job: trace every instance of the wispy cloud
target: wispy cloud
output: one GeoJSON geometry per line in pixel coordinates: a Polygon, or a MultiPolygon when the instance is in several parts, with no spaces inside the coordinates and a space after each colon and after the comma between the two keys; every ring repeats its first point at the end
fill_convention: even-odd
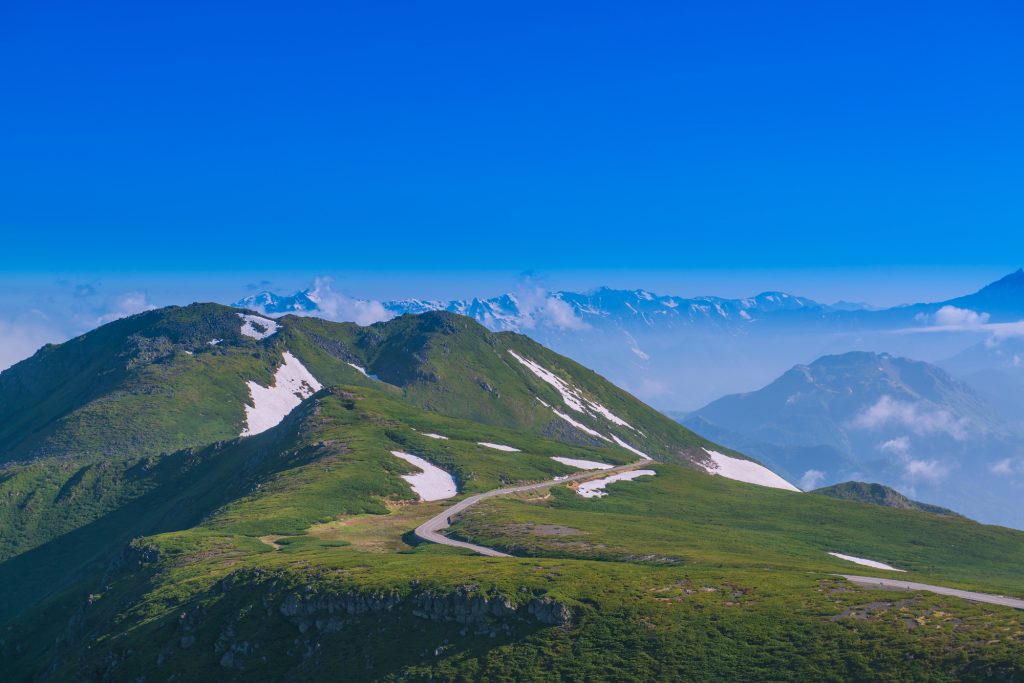
{"type": "Polygon", "coordinates": [[[148,302],[145,293],[139,292],[129,292],[117,297],[113,304],[108,311],[97,317],[95,321],[95,326],[99,326],[135,314],[150,310],[154,310],[156,306],[148,302]]]}
{"type": "Polygon", "coordinates": [[[521,329],[529,330],[539,327],[550,327],[562,330],[585,330],[591,327],[578,316],[572,306],[545,288],[531,276],[525,276],[520,282],[514,295],[519,309],[519,325],[521,329]]]}
{"type": "Polygon", "coordinates": [[[990,464],[988,468],[991,473],[1001,476],[1007,476],[1024,475],[1024,458],[1020,457],[1008,457],[990,464]]]}
{"type": "Polygon", "coordinates": [[[817,488],[821,482],[825,479],[826,473],[822,471],[814,469],[809,469],[802,475],[799,483],[800,487],[803,491],[808,491],[817,488]]]}
{"type": "Polygon", "coordinates": [[[904,466],[904,478],[912,482],[923,482],[934,485],[942,482],[949,474],[950,468],[937,460],[925,460],[909,459],[904,466]]]}
{"type": "Polygon", "coordinates": [[[957,418],[949,411],[930,404],[924,401],[915,402],[903,401],[884,395],[854,418],[850,424],[854,428],[874,430],[890,426],[899,426],[907,428],[913,433],[920,435],[944,433],[959,441],[967,439],[970,422],[964,418],[957,418]]]}
{"type": "Polygon", "coordinates": [[[310,299],[316,303],[319,310],[310,314],[336,321],[351,321],[363,326],[390,319],[394,316],[379,301],[358,299],[336,292],[332,288],[332,279],[324,277],[315,279],[313,287],[307,292],[310,299]]]}
{"type": "Polygon", "coordinates": [[[885,441],[878,445],[878,450],[884,453],[893,453],[899,455],[904,455],[908,453],[911,445],[909,437],[905,436],[895,438],[885,441]]]}

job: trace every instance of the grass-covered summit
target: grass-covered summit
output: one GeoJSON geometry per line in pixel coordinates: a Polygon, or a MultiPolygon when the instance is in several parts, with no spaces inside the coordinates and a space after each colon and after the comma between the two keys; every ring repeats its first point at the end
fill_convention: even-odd
{"type": "Polygon", "coordinates": [[[954,511],[938,506],[912,500],[890,487],[880,484],[851,481],[820,488],[814,490],[809,493],[847,500],[902,509],[913,509],[943,515],[957,515],[954,511]]]}

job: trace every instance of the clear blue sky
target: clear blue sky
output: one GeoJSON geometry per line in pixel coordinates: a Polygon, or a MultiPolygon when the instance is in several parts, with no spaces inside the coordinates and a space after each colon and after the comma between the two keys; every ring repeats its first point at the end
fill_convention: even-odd
{"type": "MultiPolygon", "coordinates": [[[[234,273],[280,275],[388,271],[388,280],[480,272],[594,272],[596,285],[616,274],[709,270],[733,274],[801,271],[851,273],[912,265],[941,285],[944,266],[999,275],[1024,262],[1024,5],[1018,2],[820,3],[243,2],[40,2],[6,3],[0,13],[0,273],[234,273]]],[[[727,293],[695,284],[680,293],[727,293]]]]}

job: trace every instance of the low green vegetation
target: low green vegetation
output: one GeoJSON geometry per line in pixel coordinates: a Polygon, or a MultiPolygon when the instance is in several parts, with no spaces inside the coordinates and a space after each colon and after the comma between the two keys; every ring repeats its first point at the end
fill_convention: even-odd
{"type": "MultiPolygon", "coordinates": [[[[1018,680],[1024,668],[1024,615],[1016,610],[927,594],[865,592],[836,574],[889,574],[829,557],[828,550],[879,560],[907,570],[900,578],[1024,596],[1024,534],[958,518],[757,487],[703,474],[691,466],[707,443],[579,366],[515,335],[493,335],[465,318],[437,313],[364,328],[289,317],[268,340],[229,339],[209,350],[159,356],[147,373],[195,362],[230,394],[249,378],[268,383],[284,349],[294,353],[326,387],[264,434],[240,439],[226,407],[244,399],[222,394],[214,422],[227,435],[164,453],[107,455],[51,455],[0,469],[0,652],[7,680],[221,681],[571,680],[1018,680]],[[609,486],[606,498],[582,499],[565,483],[520,496],[491,499],[469,509],[451,530],[458,536],[513,552],[514,558],[489,558],[416,540],[411,531],[453,501],[420,502],[402,476],[416,470],[390,451],[415,453],[453,474],[461,496],[522,482],[547,480],[576,471],[551,459],[555,455],[625,465],[638,456],[570,427],[536,399],[561,407],[560,397],[510,356],[509,348],[542,364],[634,426],[635,430],[584,416],[585,423],[652,453],[656,475],[609,486]],[[498,451],[477,445],[483,441],[514,446],[519,452],[498,451]]],[[[200,325],[194,336],[175,337],[160,320],[125,323],[124,333],[147,329],[178,343],[211,335],[220,310],[173,309],[172,321],[200,325]]]]}
{"type": "Polygon", "coordinates": [[[911,500],[890,487],[875,483],[853,482],[842,483],[816,489],[810,492],[817,495],[822,495],[840,499],[903,509],[913,509],[943,515],[957,515],[954,511],[935,505],[911,500]]]}

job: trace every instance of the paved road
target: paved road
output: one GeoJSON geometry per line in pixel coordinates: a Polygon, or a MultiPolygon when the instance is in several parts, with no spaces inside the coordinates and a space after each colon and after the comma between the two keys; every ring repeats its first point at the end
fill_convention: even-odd
{"type": "Polygon", "coordinates": [[[550,480],[538,483],[493,490],[471,496],[447,508],[443,512],[428,520],[415,529],[415,535],[425,541],[457,547],[467,548],[483,555],[494,557],[512,557],[505,553],[482,546],[453,539],[439,533],[440,530],[448,528],[453,518],[466,509],[482,500],[498,496],[535,490],[599,475],[606,476],[631,469],[635,467],[652,463],[647,459],[609,469],[584,471],[563,478],[550,480]]]}
{"type": "Polygon", "coordinates": [[[944,595],[956,596],[973,601],[1012,607],[1019,609],[1024,609],[1024,600],[998,595],[981,593],[907,581],[852,575],[840,575],[848,580],[865,588],[887,590],[918,591],[926,591],[944,595]]]}

